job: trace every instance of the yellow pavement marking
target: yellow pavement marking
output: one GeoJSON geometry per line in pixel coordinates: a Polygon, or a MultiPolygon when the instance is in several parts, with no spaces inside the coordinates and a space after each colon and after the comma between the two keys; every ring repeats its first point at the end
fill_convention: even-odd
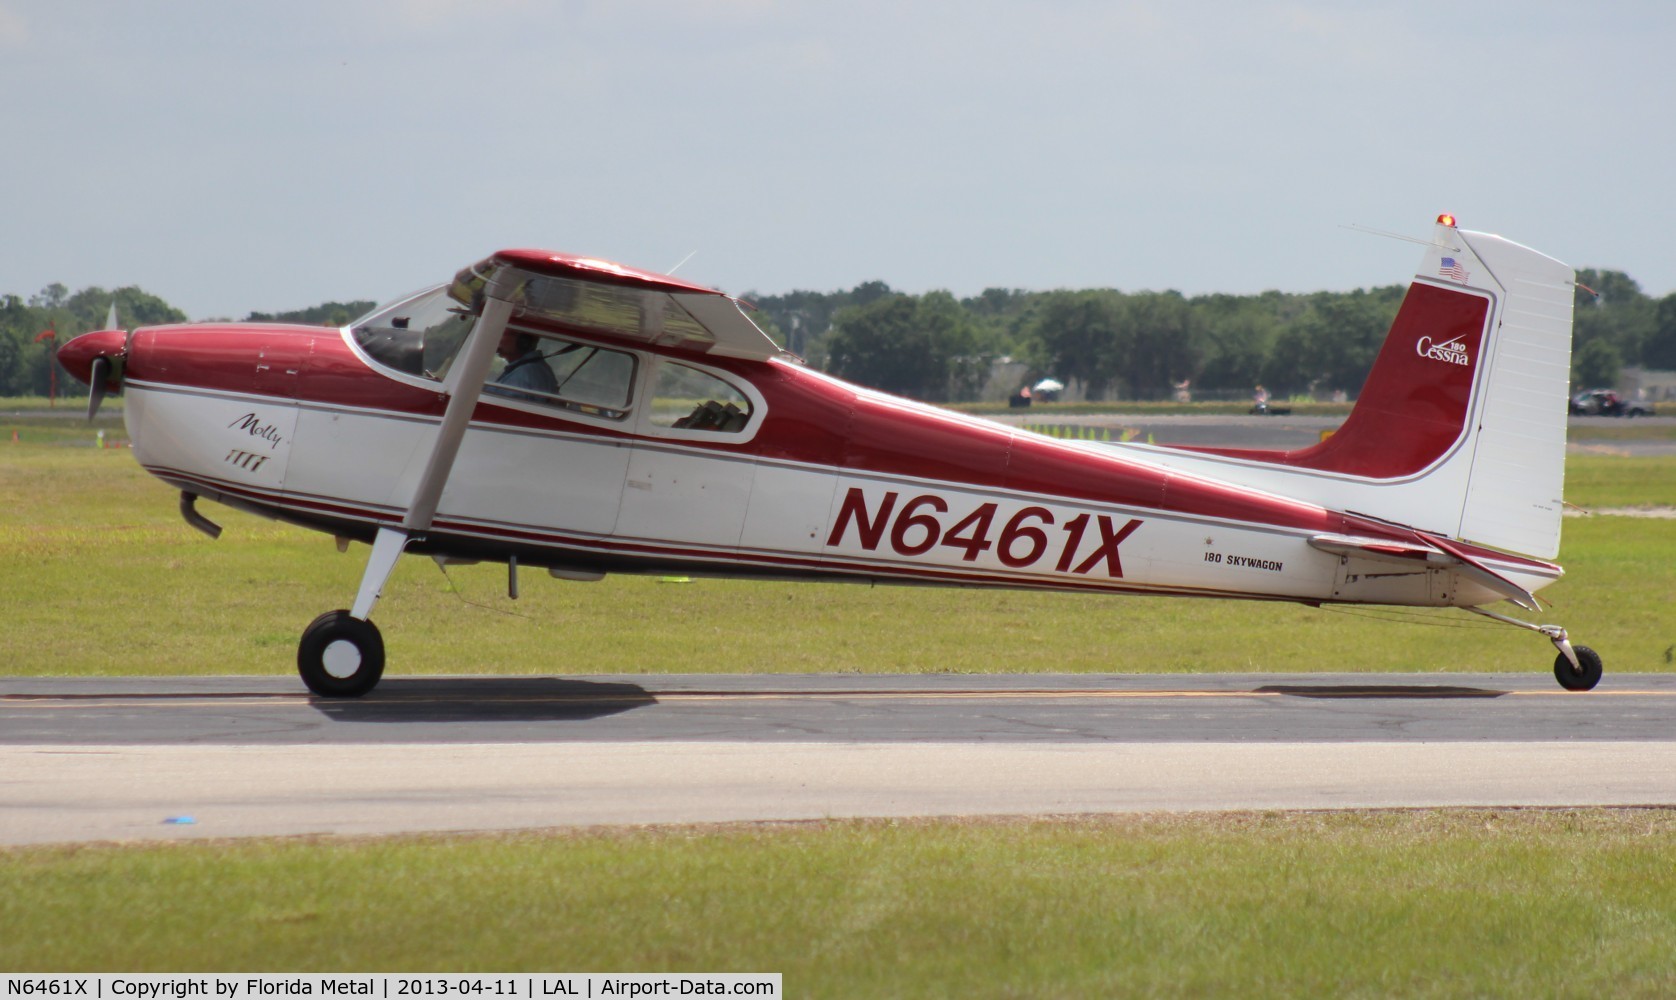
{"type": "Polygon", "coordinates": [[[1072,690],[841,690],[710,692],[697,691],[535,695],[398,696],[363,700],[320,699],[302,693],[203,695],[94,695],[0,694],[0,707],[57,709],[126,707],[193,708],[277,705],[354,705],[391,708],[408,705],[464,703],[521,704],[557,704],[782,701],[956,701],[967,700],[1024,701],[1250,699],[1296,698],[1306,700],[1492,700],[1497,698],[1676,697],[1676,690],[1614,689],[1577,693],[1561,689],[1520,691],[1440,686],[1433,690],[1421,685],[1289,685],[1284,690],[1098,689],[1072,690]]]}

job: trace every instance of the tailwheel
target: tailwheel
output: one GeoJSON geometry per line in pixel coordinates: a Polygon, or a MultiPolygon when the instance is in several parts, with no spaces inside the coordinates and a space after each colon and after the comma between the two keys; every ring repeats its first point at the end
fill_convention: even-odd
{"type": "Polygon", "coordinates": [[[1603,671],[1602,659],[1594,650],[1585,646],[1574,646],[1573,651],[1576,655],[1577,662],[1575,666],[1562,651],[1556,658],[1554,668],[1556,678],[1562,687],[1571,691],[1585,691],[1593,689],[1601,679],[1603,671]]]}
{"type": "Polygon", "coordinates": [[[358,697],[372,690],[381,678],[385,656],[381,634],[371,622],[353,617],[348,610],[336,610],[320,615],[304,631],[298,649],[298,671],[303,681],[312,692],[323,697],[358,697]]]}

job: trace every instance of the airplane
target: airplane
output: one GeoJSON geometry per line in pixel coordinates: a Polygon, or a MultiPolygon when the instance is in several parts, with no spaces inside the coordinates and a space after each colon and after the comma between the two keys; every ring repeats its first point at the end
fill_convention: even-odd
{"type": "Polygon", "coordinates": [[[1536,591],[1558,579],[1566,419],[1574,273],[1569,266],[1502,237],[1463,229],[1440,215],[1375,363],[1343,426],[1317,445],[1288,451],[1064,441],[846,383],[791,356],[749,319],[747,303],[714,289],[607,261],[541,250],[505,249],[459,271],[451,281],[396,300],[341,328],[217,323],[97,330],[63,345],[58,359],[90,388],[89,417],[107,393],[123,392],[132,452],[143,468],[178,490],[182,518],[214,538],[222,530],[195,508],[205,498],[372,548],[354,602],[310,622],[298,642],[297,671],[318,697],[360,697],[375,688],[385,668],[384,640],[370,617],[401,554],[505,563],[513,597],[521,566],[580,582],[623,573],[996,587],[1346,605],[1457,608],[1545,636],[1557,649],[1553,673],[1566,690],[1592,690],[1602,677],[1602,658],[1556,625],[1530,623],[1489,606],[1505,601],[1538,612],[1536,591]]]}

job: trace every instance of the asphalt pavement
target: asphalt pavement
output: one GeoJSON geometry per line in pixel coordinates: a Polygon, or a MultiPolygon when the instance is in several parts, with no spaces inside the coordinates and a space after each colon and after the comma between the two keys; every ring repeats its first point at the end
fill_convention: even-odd
{"type": "Polygon", "coordinates": [[[310,697],[293,678],[0,679],[0,844],[496,830],[629,824],[807,820],[835,817],[1045,815],[1142,811],[1458,806],[1665,805],[1676,803],[1676,675],[1610,674],[1593,693],[1565,693],[1547,674],[1307,674],[968,676],[685,676],[389,678],[364,700],[336,701],[310,697]]]}

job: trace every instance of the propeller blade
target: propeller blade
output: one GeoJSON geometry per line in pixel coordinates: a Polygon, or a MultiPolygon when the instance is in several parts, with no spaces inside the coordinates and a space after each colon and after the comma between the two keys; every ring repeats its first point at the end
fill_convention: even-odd
{"type": "Polygon", "coordinates": [[[112,369],[112,363],[108,357],[101,355],[93,360],[90,372],[90,388],[87,418],[90,421],[94,419],[106,394],[107,381],[112,369]]]}

